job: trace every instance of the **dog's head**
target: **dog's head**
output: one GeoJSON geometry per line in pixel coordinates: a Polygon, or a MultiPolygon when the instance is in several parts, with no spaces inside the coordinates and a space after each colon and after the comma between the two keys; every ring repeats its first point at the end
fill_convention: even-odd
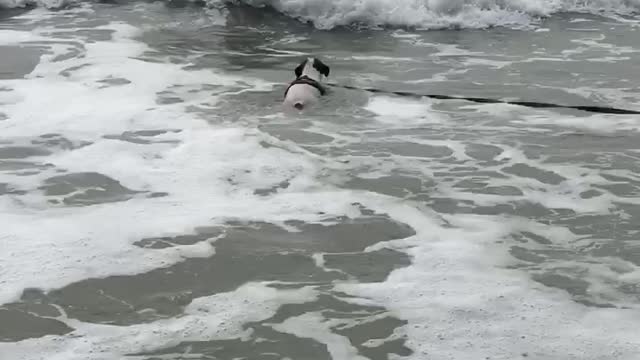
{"type": "Polygon", "coordinates": [[[314,80],[319,81],[323,78],[321,76],[328,77],[330,72],[330,68],[325,64],[317,58],[309,57],[303,61],[296,67],[294,71],[297,78],[302,76],[306,76],[314,80]]]}

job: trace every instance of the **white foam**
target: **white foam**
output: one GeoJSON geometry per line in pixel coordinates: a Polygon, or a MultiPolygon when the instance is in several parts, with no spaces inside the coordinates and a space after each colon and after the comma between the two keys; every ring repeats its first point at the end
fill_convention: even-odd
{"type": "Polygon", "coordinates": [[[372,61],[380,63],[387,62],[397,63],[398,62],[419,62],[415,58],[407,57],[393,57],[385,56],[363,55],[354,55],[347,57],[341,59],[345,60],[372,61]]]}
{"type": "Polygon", "coordinates": [[[29,41],[37,41],[46,39],[46,38],[33,33],[28,31],[22,31],[7,29],[3,29],[0,33],[0,44],[5,45],[13,45],[29,41]]]}
{"type": "MultiPolygon", "coordinates": [[[[8,172],[0,173],[0,181],[17,184],[28,195],[0,197],[0,209],[3,225],[0,247],[8,250],[0,253],[0,304],[15,300],[27,286],[50,290],[86,278],[139,273],[180,261],[187,257],[212,255],[214,249],[206,244],[152,250],[137,248],[133,243],[144,238],[191,233],[195,227],[223,222],[229,218],[278,222],[293,218],[312,221],[347,212],[352,207],[339,192],[320,188],[308,179],[320,168],[315,161],[277,147],[263,148],[260,143],[278,141],[249,128],[212,126],[204,118],[185,110],[189,105],[214,106],[217,100],[207,90],[190,94],[184,103],[161,105],[156,104],[157,93],[182,86],[195,89],[212,84],[231,87],[246,87],[248,83],[256,89],[270,89],[270,85],[256,80],[225,76],[209,71],[185,71],[177,64],[145,62],[134,58],[147,49],[143,44],[131,39],[139,30],[120,22],[99,28],[114,31],[112,40],[87,42],[84,57],[51,62],[65,47],[52,47],[54,53],[43,56],[40,63],[26,79],[2,81],[2,86],[11,90],[2,92],[6,105],[2,108],[8,118],[0,123],[0,130],[6,140],[32,139],[47,133],[58,133],[71,140],[90,142],[88,146],[70,151],[58,151],[37,160],[55,166],[38,174],[22,176],[8,172]],[[56,169],[73,172],[97,172],[113,178],[129,189],[169,193],[166,197],[147,199],[143,194],[127,201],[80,207],[52,207],[38,188],[46,178],[59,174],[56,169]],[[134,131],[161,129],[178,130],[151,139],[174,142],[138,144],[104,137],[134,131]],[[272,187],[286,179],[292,184],[278,196],[263,198],[252,193],[254,189],[272,187]],[[100,81],[109,77],[128,79],[130,84],[104,88],[100,81]],[[86,65],[63,76],[60,72],[80,65],[86,65]],[[316,189],[313,194],[304,193],[310,186],[316,189]]],[[[42,27],[24,38],[44,37],[55,43],[59,32],[73,33],[78,29],[60,30],[42,27]]]]}
{"type": "MultiPolygon", "coordinates": [[[[596,114],[582,113],[582,115],[569,115],[542,109],[533,109],[517,105],[499,103],[495,104],[470,104],[459,107],[463,109],[473,109],[479,112],[503,119],[510,123],[525,127],[530,131],[544,131],[551,126],[577,130],[593,134],[599,134],[604,135],[627,131],[640,132],[640,119],[635,115],[609,114],[596,114]],[[547,125],[546,129],[540,125],[547,125]]],[[[598,92],[611,100],[611,105],[632,110],[638,109],[638,105],[628,103],[623,96],[626,92],[620,90],[600,88],[598,92]]],[[[593,93],[593,89],[576,87],[565,91],[587,97],[593,93]]]]}
{"type": "Polygon", "coordinates": [[[297,317],[289,318],[281,324],[277,324],[273,326],[274,329],[285,333],[289,333],[302,338],[308,338],[313,339],[320,343],[325,344],[332,360],[367,360],[367,358],[359,355],[356,348],[350,342],[348,338],[336,334],[331,331],[331,327],[341,323],[340,321],[328,321],[319,313],[307,313],[297,317]]]}
{"type": "Polygon", "coordinates": [[[398,97],[380,96],[375,96],[370,99],[365,109],[375,114],[376,120],[388,124],[399,126],[405,126],[423,124],[437,124],[445,121],[445,116],[432,110],[431,101],[426,99],[422,100],[411,100],[398,97]]]}
{"type": "Polygon", "coordinates": [[[586,61],[593,62],[612,63],[614,63],[622,61],[626,61],[631,60],[631,57],[622,57],[606,56],[608,57],[594,58],[589,59],[586,61]]]}
{"type": "Polygon", "coordinates": [[[264,320],[274,315],[277,309],[283,304],[302,303],[315,300],[316,294],[313,289],[306,287],[294,290],[278,290],[259,283],[247,283],[233,291],[195,299],[186,307],[184,316],[148,323],[126,326],[117,326],[86,323],[64,317],[57,318],[76,330],[69,336],[49,336],[37,339],[30,339],[14,343],[0,343],[0,354],[10,354],[12,360],[22,360],[33,359],[45,353],[49,360],[101,360],[121,358],[134,353],[145,352],[172,347],[186,341],[195,341],[243,339],[251,332],[241,327],[247,322],[264,320]]]}
{"type": "MultiPolygon", "coordinates": [[[[639,9],[640,5],[636,0],[587,0],[577,2],[573,0],[412,0],[366,0],[354,2],[347,0],[242,0],[243,3],[255,6],[269,5],[290,16],[313,22],[317,28],[328,29],[338,26],[356,23],[370,25],[406,26],[431,29],[452,27],[473,28],[484,28],[490,26],[503,26],[528,27],[537,22],[539,18],[559,12],[613,13],[628,14],[639,9]]],[[[209,0],[210,3],[220,3],[226,0],[209,0]]]]}
{"type": "Polygon", "coordinates": [[[496,69],[501,69],[514,63],[510,61],[502,61],[486,59],[476,58],[468,58],[463,61],[464,67],[479,66],[483,66],[490,67],[496,69]]]}
{"type": "MultiPolygon", "coordinates": [[[[357,23],[373,25],[408,26],[422,28],[444,28],[448,27],[483,28],[490,26],[504,26],[527,27],[538,22],[539,17],[546,16],[559,12],[579,12],[601,14],[610,14],[617,20],[622,21],[627,20],[614,15],[632,13],[640,8],[640,4],[634,0],[589,0],[577,2],[573,0],[486,0],[479,2],[475,0],[403,0],[399,1],[385,0],[368,0],[356,2],[341,0],[243,0],[244,3],[255,6],[269,5],[286,14],[312,22],[319,28],[328,29],[337,26],[357,23]]],[[[36,5],[48,8],[58,8],[71,3],[75,3],[80,0],[0,0],[0,7],[11,8],[36,5]]],[[[230,0],[208,0],[209,3],[217,6],[230,0]]]]}
{"type": "MultiPolygon", "coordinates": [[[[174,85],[197,91],[204,83],[236,88],[270,89],[268,84],[251,79],[221,75],[211,71],[187,71],[174,64],[147,63],[133,58],[147,47],[131,39],[138,29],[115,23],[103,28],[115,31],[113,41],[87,44],[86,57],[53,63],[53,57],[68,49],[61,46],[48,55],[27,79],[1,82],[12,91],[3,94],[9,119],[0,122],[0,130],[6,139],[28,138],[55,131],[75,141],[90,141],[91,145],[71,151],[58,151],[41,159],[69,172],[96,171],[109,176],[136,190],[165,191],[169,196],[75,208],[50,206],[36,188],[44,178],[55,175],[54,170],[26,177],[0,173],[0,181],[19,182],[30,194],[18,197],[0,196],[0,214],[3,222],[0,248],[0,303],[15,300],[25,287],[57,288],[81,279],[142,272],[196,256],[211,256],[215,251],[213,241],[165,249],[139,249],[131,243],[146,237],[179,235],[191,232],[197,226],[220,223],[229,218],[277,222],[288,220],[316,221],[336,215],[358,216],[356,202],[411,225],[418,233],[407,239],[378,244],[366,250],[394,245],[412,255],[412,265],[394,271],[385,282],[373,284],[341,284],[337,289],[361,298],[350,298],[355,303],[386,306],[396,316],[410,322],[397,333],[406,336],[416,359],[517,359],[525,352],[529,358],[556,359],[635,359],[640,342],[636,332],[639,319],[637,303],[626,302],[630,309],[597,309],[575,304],[567,295],[532,282],[527,273],[503,269],[513,262],[503,245],[494,245],[514,231],[528,230],[545,236],[558,244],[580,240],[566,228],[549,227],[517,217],[460,215],[441,216],[416,204],[364,191],[337,190],[317,180],[332,160],[310,155],[261,132],[233,124],[226,126],[208,124],[208,118],[185,111],[188,105],[215,107],[217,99],[205,91],[191,93],[184,104],[156,105],[156,93],[174,89],[174,85]],[[177,143],[136,144],[103,137],[130,130],[178,129],[153,138],[177,143]],[[287,180],[291,186],[263,199],[253,194],[253,189],[270,187],[287,180]],[[106,89],[95,81],[111,76],[127,78],[131,84],[106,89]],[[87,63],[65,78],[59,71],[87,63]],[[265,148],[261,141],[277,146],[265,148]]],[[[111,359],[184,341],[245,338],[241,324],[270,317],[282,303],[312,301],[317,294],[309,289],[281,291],[250,283],[232,292],[194,300],[182,317],[129,326],[96,325],[60,318],[76,329],[70,336],[51,336],[0,345],[0,354],[11,354],[12,359],[33,359],[45,354],[51,359],[111,359]]],[[[569,179],[556,187],[523,177],[504,182],[492,179],[491,185],[517,185],[525,195],[550,207],[568,207],[583,213],[605,213],[615,198],[578,199],[575,194],[601,181],[594,170],[585,174],[580,166],[544,166],[569,179]]],[[[446,121],[437,117],[431,102],[376,96],[366,106],[387,128],[446,121]]],[[[325,321],[320,313],[310,313],[273,325],[279,330],[324,343],[335,359],[357,357],[348,339],[331,332],[335,321],[325,321]]],[[[435,171],[425,159],[393,159],[396,163],[379,163],[372,171],[385,175],[400,167],[425,174],[435,171]]],[[[466,193],[438,183],[437,195],[489,204],[508,202],[509,198],[466,193]]],[[[590,276],[593,293],[605,293],[612,288],[606,281],[617,274],[599,266],[590,276]]],[[[444,140],[420,142],[452,148],[456,161],[469,161],[462,141],[444,140]]],[[[527,159],[521,149],[505,147],[497,159],[543,166],[527,159]]],[[[630,263],[614,264],[625,268],[624,281],[636,282],[640,272],[630,263]]],[[[43,29],[19,36],[41,36],[56,42],[56,29],[43,29]]],[[[441,2],[438,9],[448,12],[464,11],[441,2]]],[[[485,108],[498,113],[509,106],[489,105],[485,108]]],[[[459,164],[439,163],[439,170],[459,164]]],[[[316,255],[316,265],[323,266],[322,259],[316,255]]]]}
{"type": "MultiPolygon", "coordinates": [[[[470,359],[484,358],[511,359],[524,357],[564,360],[568,354],[587,360],[606,358],[615,354],[616,358],[632,359],[636,356],[640,341],[634,330],[640,317],[636,308],[627,310],[592,308],[576,305],[563,292],[551,290],[533,282],[522,273],[505,271],[497,268],[511,263],[507,255],[492,245],[512,231],[513,222],[505,218],[468,215],[444,216],[444,220],[454,228],[444,228],[440,222],[426,216],[421,212],[399,203],[394,207],[385,202],[384,207],[393,217],[407,223],[417,230],[417,235],[399,242],[399,246],[409,252],[413,262],[412,266],[394,271],[384,283],[338,285],[338,289],[352,295],[365,297],[392,310],[392,314],[410,322],[402,331],[408,336],[408,344],[414,351],[409,359],[422,359],[426,356],[435,359],[470,359]]],[[[375,209],[379,205],[372,201],[364,204],[375,209]]]]}
{"type": "Polygon", "coordinates": [[[77,2],[77,0],[0,0],[0,9],[5,8],[20,8],[32,5],[42,6],[43,7],[52,9],[59,8],[65,5],[71,4],[77,2]]]}
{"type": "MultiPolygon", "coordinates": [[[[505,267],[516,263],[500,242],[510,243],[510,234],[528,231],[549,239],[555,245],[538,247],[544,250],[569,248],[573,255],[594,240],[572,233],[568,228],[547,225],[516,215],[481,216],[456,214],[442,216],[442,222],[425,208],[413,208],[403,201],[392,204],[381,196],[377,201],[372,198],[361,200],[364,206],[386,212],[395,219],[408,224],[418,231],[415,237],[372,246],[369,251],[386,245],[407,251],[414,261],[409,267],[397,270],[382,284],[341,284],[338,289],[351,295],[364,297],[362,304],[382,304],[391,309],[393,314],[410,322],[402,330],[409,340],[408,345],[416,352],[408,358],[459,359],[512,359],[519,358],[564,359],[568,356],[591,360],[614,356],[623,359],[635,359],[640,342],[640,337],[631,333],[640,317],[638,304],[632,296],[620,290],[620,286],[631,286],[637,277],[639,266],[614,258],[610,261],[592,258],[564,260],[546,259],[526,272],[506,271],[505,267]],[[537,270],[573,277],[577,274],[588,283],[586,298],[605,303],[612,301],[621,308],[607,309],[579,305],[566,292],[546,288],[528,277],[537,270]]],[[[520,148],[507,146],[498,142],[503,151],[493,159],[513,164],[522,163],[561,175],[567,179],[556,185],[542,183],[536,179],[513,176],[507,179],[476,177],[492,186],[514,186],[523,191],[523,196],[504,196],[469,193],[451,185],[457,181],[453,173],[451,181],[440,176],[433,197],[471,201],[478,205],[507,204],[512,201],[538,202],[548,209],[570,209],[581,215],[608,214],[616,203],[634,201],[606,194],[590,199],[582,199],[579,193],[611,182],[599,176],[602,171],[578,164],[554,164],[528,158],[520,148]]],[[[509,119],[526,117],[535,110],[507,105],[490,104],[477,106],[509,119]],[[516,109],[522,109],[525,114],[512,114],[516,109]]],[[[460,154],[460,142],[451,140],[421,141],[408,135],[406,141],[450,147],[457,161],[465,160],[460,154]]],[[[426,172],[424,165],[417,162],[402,163],[402,168],[426,172]]],[[[482,166],[483,171],[499,171],[508,164],[502,163],[495,166],[482,166]]],[[[560,118],[557,114],[540,112],[550,123],[560,118]]],[[[394,172],[376,164],[378,176],[394,172]]],[[[492,145],[493,135],[489,135],[480,141],[492,145]]],[[[435,161],[426,166],[447,167],[441,162],[435,161]]],[[[537,248],[534,243],[521,246],[537,248]]],[[[336,347],[341,340],[334,338],[336,347]]],[[[522,124],[532,125],[525,119],[522,124]]]]}
{"type": "Polygon", "coordinates": [[[520,120],[515,120],[512,122],[530,125],[552,125],[580,130],[595,134],[609,134],[624,131],[640,131],[640,120],[637,115],[618,115],[596,114],[597,115],[583,116],[557,115],[556,116],[536,115],[527,116],[520,120]]]}
{"type": "MultiPolygon", "coordinates": [[[[613,18],[619,21],[632,21],[616,15],[636,13],[640,6],[637,0],[587,0],[578,2],[574,0],[442,0],[367,0],[355,2],[346,0],[242,0],[243,3],[258,7],[268,5],[290,16],[312,22],[317,28],[328,29],[338,26],[357,23],[369,25],[408,26],[426,29],[454,27],[471,28],[483,28],[491,26],[511,26],[523,28],[539,22],[539,18],[560,12],[578,12],[600,14],[611,14],[613,18]]],[[[71,3],[76,3],[81,0],[0,0],[0,8],[24,7],[28,5],[36,5],[48,8],[58,8],[71,3]]],[[[214,12],[219,11],[219,6],[232,0],[208,0],[209,5],[214,5],[214,12]]]]}

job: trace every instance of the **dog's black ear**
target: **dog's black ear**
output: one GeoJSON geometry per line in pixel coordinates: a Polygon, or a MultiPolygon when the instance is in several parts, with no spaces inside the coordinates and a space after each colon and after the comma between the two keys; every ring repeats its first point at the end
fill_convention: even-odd
{"type": "Polygon", "coordinates": [[[323,76],[328,77],[330,72],[330,67],[325,64],[321,61],[317,59],[314,59],[314,62],[313,67],[317,70],[318,70],[320,74],[325,75],[323,76]]]}
{"type": "Polygon", "coordinates": [[[300,77],[302,74],[303,69],[307,62],[307,59],[306,59],[300,63],[295,69],[294,72],[296,76],[296,78],[300,77]]]}

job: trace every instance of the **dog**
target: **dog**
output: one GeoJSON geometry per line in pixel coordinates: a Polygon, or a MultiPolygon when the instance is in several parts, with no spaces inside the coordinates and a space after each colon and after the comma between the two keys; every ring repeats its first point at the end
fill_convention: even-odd
{"type": "Polygon", "coordinates": [[[325,64],[320,60],[313,57],[309,57],[302,61],[294,70],[296,79],[289,84],[284,94],[284,99],[283,103],[286,108],[293,109],[302,110],[311,106],[317,102],[320,96],[326,95],[327,91],[322,82],[323,78],[328,78],[330,71],[330,67],[325,64]]]}

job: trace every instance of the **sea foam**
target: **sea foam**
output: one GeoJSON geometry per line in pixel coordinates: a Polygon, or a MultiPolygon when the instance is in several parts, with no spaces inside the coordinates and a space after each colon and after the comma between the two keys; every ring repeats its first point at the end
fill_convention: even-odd
{"type": "MultiPolygon", "coordinates": [[[[582,1],[568,0],[398,0],[365,0],[361,1],[341,0],[207,0],[209,6],[219,7],[237,3],[257,7],[270,7],[286,15],[312,24],[319,29],[330,29],[340,26],[356,25],[365,26],[374,26],[409,27],[421,29],[464,28],[484,28],[496,26],[506,26],[520,28],[527,28],[537,23],[540,19],[556,13],[573,12],[606,15],[631,15],[640,11],[640,0],[586,0],[582,1]]],[[[49,8],[59,8],[69,4],[81,2],[80,0],[0,0],[0,8],[13,8],[33,5],[49,8]]]]}
{"type": "Polygon", "coordinates": [[[336,0],[242,0],[243,3],[253,6],[268,6],[290,16],[313,24],[320,29],[329,29],[339,26],[355,24],[373,26],[385,26],[412,27],[424,29],[451,28],[484,28],[494,26],[528,27],[543,17],[562,12],[581,12],[597,14],[630,14],[640,10],[640,2],[633,0],[588,0],[584,1],[566,0],[406,0],[366,0],[362,1],[336,0]]]}

